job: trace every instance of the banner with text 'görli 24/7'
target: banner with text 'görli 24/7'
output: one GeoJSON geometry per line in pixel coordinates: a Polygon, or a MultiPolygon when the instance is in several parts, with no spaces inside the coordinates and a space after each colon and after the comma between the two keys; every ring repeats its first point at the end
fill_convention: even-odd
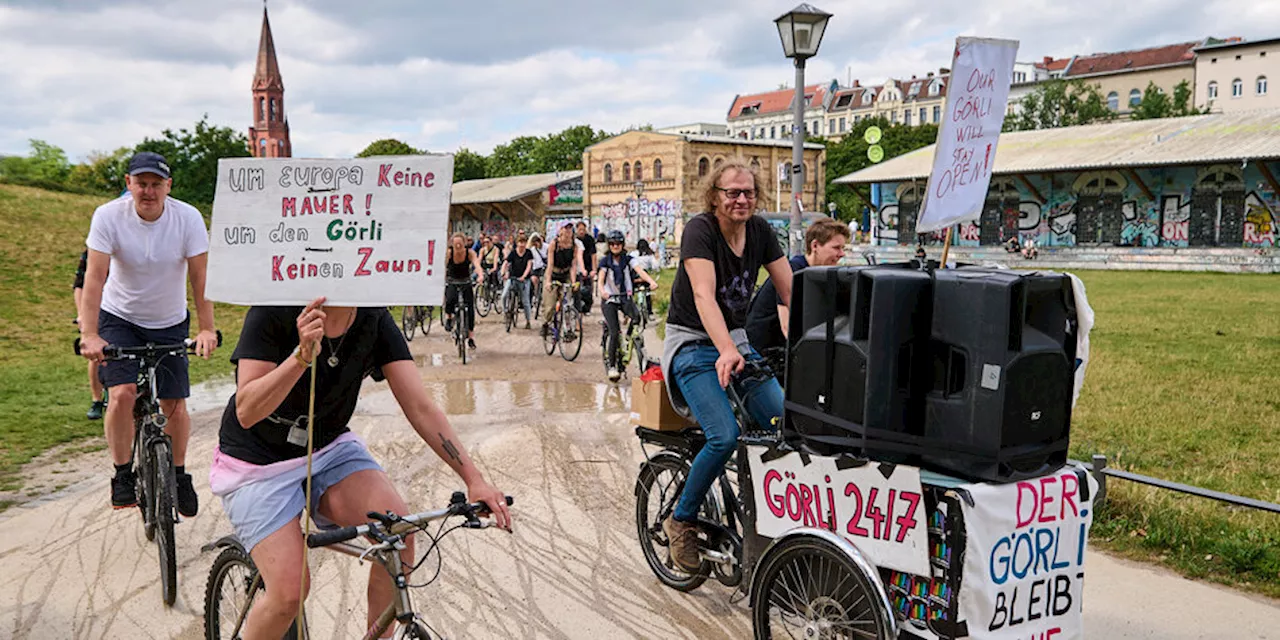
{"type": "Polygon", "coordinates": [[[334,306],[439,305],[443,297],[443,254],[446,247],[453,164],[451,155],[419,155],[345,159],[220,159],[212,222],[207,293],[212,300],[245,305],[301,305],[323,295],[334,306]]]}
{"type": "Polygon", "coordinates": [[[923,233],[944,229],[956,223],[978,219],[981,215],[995,160],[997,143],[1004,119],[1018,42],[1012,40],[960,37],[957,41],[947,90],[946,113],[939,131],[926,199],[920,212],[916,230],[923,233]]]}

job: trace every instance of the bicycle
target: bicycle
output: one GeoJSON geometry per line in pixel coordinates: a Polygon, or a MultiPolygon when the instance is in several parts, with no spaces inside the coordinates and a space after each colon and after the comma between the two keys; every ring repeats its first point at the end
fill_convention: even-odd
{"type": "MultiPolygon", "coordinates": [[[[189,338],[180,343],[160,344],[149,343],[139,347],[118,347],[109,345],[103,349],[104,361],[137,360],[140,364],[137,382],[138,393],[133,410],[135,432],[132,459],[136,466],[136,492],[142,497],[138,502],[143,520],[146,539],[157,543],[161,575],[162,599],[168,607],[176,601],[177,587],[176,544],[173,525],[180,521],[176,503],[177,487],[170,436],[163,431],[168,421],[160,406],[157,385],[157,367],[162,359],[169,356],[184,357],[194,353],[195,341],[189,338]]],[[[81,344],[78,338],[74,341],[74,352],[80,356],[81,344]]],[[[222,345],[222,333],[216,333],[218,346],[222,345]]]]}
{"type": "Polygon", "coordinates": [[[422,335],[426,337],[429,333],[433,322],[434,306],[403,306],[402,311],[401,328],[407,341],[412,341],[416,328],[421,330],[422,335]]]}
{"type": "Polygon", "coordinates": [[[510,333],[516,322],[519,309],[523,307],[523,303],[516,291],[518,284],[518,279],[512,277],[509,282],[506,293],[503,297],[502,302],[506,332],[510,333]]]}
{"type": "MultiPolygon", "coordinates": [[[[398,620],[402,626],[396,638],[422,640],[442,637],[414,610],[408,588],[428,586],[435,578],[417,586],[409,583],[409,573],[418,568],[434,550],[440,555],[437,546],[442,538],[458,528],[483,529],[494,525],[491,520],[480,518],[489,512],[483,503],[467,503],[464,492],[454,492],[448,507],[401,517],[391,513],[369,512],[367,524],[311,533],[305,542],[309,548],[325,548],[362,560],[368,558],[384,567],[396,586],[396,595],[364,637],[377,638],[398,620]],[[400,557],[406,538],[418,532],[426,533],[433,541],[417,564],[407,570],[400,557]],[[465,521],[444,530],[445,521],[453,517],[461,517],[465,521]],[[426,526],[435,521],[442,522],[434,535],[426,526]],[[363,536],[373,544],[348,542],[363,536]]],[[[233,534],[203,546],[202,552],[221,549],[210,570],[206,586],[204,619],[205,637],[210,640],[237,639],[249,611],[264,585],[252,558],[233,534]]],[[[296,618],[285,639],[309,638],[305,616],[299,622],[296,618]]],[[[512,505],[514,500],[508,496],[505,503],[512,505]]]]}
{"type": "MultiPolygon", "coordinates": [[[[452,335],[458,350],[458,355],[463,365],[467,364],[467,353],[468,347],[467,342],[471,328],[467,321],[469,317],[467,303],[461,291],[458,291],[452,326],[452,335]]],[[[472,285],[468,284],[456,285],[459,287],[472,285]]]]}
{"type": "MultiPolygon", "coordinates": [[[[639,311],[643,329],[652,318],[653,311],[652,306],[652,300],[653,292],[648,286],[642,286],[638,280],[633,296],[636,306],[639,311]]],[[[656,282],[656,276],[652,276],[656,282]]]]}
{"type": "Polygon", "coordinates": [[[497,276],[492,272],[486,272],[479,282],[476,286],[475,298],[476,302],[476,312],[482,317],[487,317],[490,311],[497,306],[500,289],[497,284],[497,276]]]}
{"type": "MultiPolygon", "coordinates": [[[[634,322],[629,315],[621,314],[626,317],[626,329],[620,327],[619,338],[622,342],[620,346],[621,353],[619,370],[625,376],[628,365],[634,360],[641,375],[647,367],[647,358],[644,346],[644,316],[638,305],[636,305],[640,320],[634,322]]],[[[601,348],[603,362],[606,372],[609,368],[608,329],[606,321],[598,321],[602,329],[601,348]]],[[[622,305],[627,297],[623,295],[614,295],[603,301],[602,307],[609,304],[622,305]]]]}
{"type": "MultiPolygon", "coordinates": [[[[697,589],[711,576],[727,587],[737,587],[743,583],[743,509],[738,490],[740,481],[737,462],[731,457],[708,493],[699,512],[699,548],[702,564],[696,573],[684,573],[672,560],[662,523],[674,510],[685,484],[693,459],[707,442],[700,427],[693,426],[680,431],[660,431],[638,426],[635,430],[646,458],[641,464],[635,486],[637,533],[647,564],[661,582],[679,591],[688,592],[697,589]],[[656,445],[660,449],[650,456],[646,445],[656,445]]],[[[751,418],[737,389],[738,384],[766,379],[774,375],[763,362],[749,360],[726,389],[731,407],[744,435],[762,430],[751,418]]]]}
{"type": "Polygon", "coordinates": [[[569,286],[565,283],[553,282],[551,286],[559,288],[560,292],[556,299],[553,316],[547,327],[543,337],[545,351],[548,356],[553,355],[558,345],[562,357],[567,361],[573,361],[581,352],[582,316],[575,302],[581,284],[576,282],[569,286]]]}

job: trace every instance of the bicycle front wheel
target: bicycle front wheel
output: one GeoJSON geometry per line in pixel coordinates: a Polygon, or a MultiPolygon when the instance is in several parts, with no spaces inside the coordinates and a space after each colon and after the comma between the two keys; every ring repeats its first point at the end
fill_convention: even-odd
{"type": "Polygon", "coordinates": [[[477,307],[476,311],[482,317],[487,317],[493,305],[493,301],[490,289],[492,288],[487,285],[483,285],[477,289],[475,296],[475,300],[477,307]]]}
{"type": "Polygon", "coordinates": [[[153,476],[152,489],[156,538],[159,556],[163,600],[166,605],[172,606],[176,599],[177,589],[176,540],[174,536],[176,478],[169,443],[163,440],[159,440],[151,445],[151,472],[153,476]]]}
{"type": "Polygon", "coordinates": [[[432,327],[435,307],[428,306],[422,307],[423,313],[420,317],[420,326],[423,337],[428,336],[432,327]]]}
{"type": "Polygon", "coordinates": [[[415,312],[415,307],[411,305],[407,305],[402,308],[401,328],[406,341],[412,341],[414,334],[418,322],[415,312]]]}
{"type": "Polygon", "coordinates": [[[582,315],[574,305],[570,304],[564,309],[563,314],[562,328],[560,338],[560,351],[563,358],[567,361],[574,361],[582,349],[583,335],[582,315]]]}
{"type": "MultiPolygon", "coordinates": [[[[237,547],[226,547],[219,554],[211,567],[206,587],[204,616],[205,636],[207,640],[237,640],[242,637],[241,631],[244,621],[258,596],[264,592],[264,587],[252,558],[237,547]]],[[[283,639],[290,640],[298,638],[296,620],[283,639]]]]}

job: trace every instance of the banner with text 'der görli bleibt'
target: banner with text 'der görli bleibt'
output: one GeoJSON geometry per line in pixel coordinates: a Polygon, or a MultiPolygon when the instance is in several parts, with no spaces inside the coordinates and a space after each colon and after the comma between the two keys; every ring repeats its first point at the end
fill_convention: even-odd
{"type": "Polygon", "coordinates": [[[446,247],[453,168],[452,155],[419,155],[345,159],[221,159],[213,213],[207,293],[212,300],[245,305],[303,305],[322,295],[334,306],[436,305],[442,302],[444,289],[443,254],[446,247]]]}
{"type": "Polygon", "coordinates": [[[943,229],[960,222],[978,219],[982,212],[996,157],[996,149],[1005,114],[1018,42],[1013,40],[961,37],[957,39],[947,92],[946,113],[939,131],[926,199],[918,217],[917,232],[924,233],[943,229]]]}

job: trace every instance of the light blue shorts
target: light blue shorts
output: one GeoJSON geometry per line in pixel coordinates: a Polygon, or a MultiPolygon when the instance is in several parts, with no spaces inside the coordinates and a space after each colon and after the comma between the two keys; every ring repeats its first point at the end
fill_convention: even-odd
{"type": "MultiPolygon", "coordinates": [[[[274,476],[245,484],[222,496],[223,509],[233,526],[236,535],[247,550],[251,551],[261,541],[299,517],[303,510],[306,485],[306,467],[304,463],[274,476]]],[[[371,457],[362,441],[357,439],[343,442],[336,442],[321,455],[313,457],[311,498],[313,520],[320,529],[336,528],[335,524],[314,510],[325,491],[353,473],[370,469],[382,470],[381,466],[371,457]]]]}

